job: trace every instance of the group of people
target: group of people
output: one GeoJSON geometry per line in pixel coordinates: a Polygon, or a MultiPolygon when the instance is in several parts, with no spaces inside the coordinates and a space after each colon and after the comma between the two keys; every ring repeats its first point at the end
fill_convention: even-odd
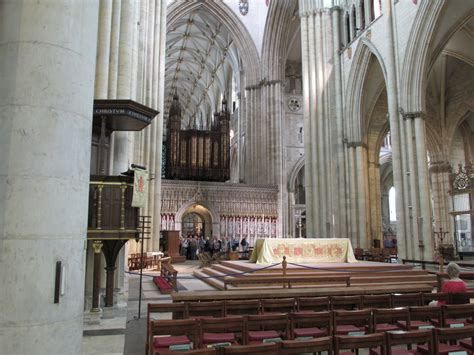
{"type": "Polygon", "coordinates": [[[185,257],[189,260],[197,260],[200,253],[208,253],[212,256],[216,253],[222,253],[225,259],[227,256],[230,251],[237,251],[241,246],[241,250],[244,254],[248,253],[249,245],[245,237],[240,241],[236,238],[222,237],[221,238],[215,237],[211,238],[189,233],[189,234],[180,238],[180,255],[185,257]]]}

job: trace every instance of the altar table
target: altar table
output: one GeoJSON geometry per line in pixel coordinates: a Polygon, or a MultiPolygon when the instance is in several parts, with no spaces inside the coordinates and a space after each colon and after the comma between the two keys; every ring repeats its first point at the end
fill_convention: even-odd
{"type": "Polygon", "coordinates": [[[305,239],[299,238],[268,238],[264,239],[259,239],[255,242],[255,246],[249,261],[259,264],[270,264],[282,262],[284,255],[288,263],[309,263],[332,262],[343,262],[354,263],[358,261],[355,258],[350,240],[346,238],[309,238],[305,239]]]}

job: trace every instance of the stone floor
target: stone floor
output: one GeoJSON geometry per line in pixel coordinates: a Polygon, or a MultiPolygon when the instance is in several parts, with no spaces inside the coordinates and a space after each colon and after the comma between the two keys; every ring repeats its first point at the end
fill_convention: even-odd
{"type": "MultiPolygon", "coordinates": [[[[107,311],[97,314],[85,313],[84,320],[83,355],[114,355],[118,354],[133,355],[143,355],[145,351],[146,323],[146,311],[148,302],[159,303],[171,302],[171,297],[167,295],[162,295],[152,281],[151,275],[158,274],[145,270],[143,274],[142,290],[141,315],[138,318],[139,298],[139,275],[135,273],[131,274],[126,274],[125,291],[121,297],[124,301],[119,301],[113,308],[113,318],[107,311]]],[[[207,290],[213,290],[210,286],[192,276],[192,272],[199,267],[199,261],[188,261],[180,264],[173,264],[178,271],[178,283],[188,291],[207,290]]]]}

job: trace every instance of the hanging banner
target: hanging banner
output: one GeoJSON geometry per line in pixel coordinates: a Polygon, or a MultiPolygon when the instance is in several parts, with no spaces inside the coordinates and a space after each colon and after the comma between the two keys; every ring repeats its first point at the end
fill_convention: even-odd
{"type": "Polygon", "coordinates": [[[136,169],[134,171],[134,183],[132,203],[132,207],[144,208],[146,204],[148,195],[148,170],[136,169]]]}

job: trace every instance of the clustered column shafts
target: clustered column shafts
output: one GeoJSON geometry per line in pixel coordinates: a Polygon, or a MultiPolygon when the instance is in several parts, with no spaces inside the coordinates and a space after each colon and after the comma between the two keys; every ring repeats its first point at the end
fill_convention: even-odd
{"type": "MultiPolygon", "coordinates": [[[[308,236],[313,237],[340,237],[340,234],[336,235],[335,225],[346,224],[341,213],[337,212],[342,197],[337,190],[340,182],[335,182],[330,178],[331,172],[344,171],[343,149],[334,153],[339,158],[334,161],[332,156],[334,141],[340,138],[342,144],[342,111],[337,112],[334,106],[341,100],[334,102],[331,97],[331,93],[336,89],[336,83],[340,91],[340,76],[335,78],[332,72],[340,70],[340,61],[334,66],[335,48],[333,42],[335,36],[333,32],[337,26],[333,23],[332,14],[329,9],[322,9],[314,2],[300,0],[300,10],[302,41],[303,89],[304,98],[305,164],[307,220],[308,236]],[[334,117],[337,125],[336,129],[332,129],[331,123],[334,117]]],[[[338,229],[337,234],[342,230],[338,229]]]]}
{"type": "Polygon", "coordinates": [[[333,54],[334,62],[333,70],[334,74],[334,92],[336,111],[336,121],[337,131],[336,150],[337,164],[335,164],[334,175],[336,179],[335,191],[338,196],[337,205],[334,211],[335,219],[340,222],[335,224],[335,229],[334,234],[337,236],[346,236],[348,232],[346,196],[348,193],[346,182],[346,171],[344,135],[343,114],[342,85],[341,60],[339,52],[341,44],[340,35],[340,8],[334,7],[332,11],[333,54]]]}
{"type": "Polygon", "coordinates": [[[155,118],[150,126],[138,133],[116,132],[112,135],[110,146],[110,171],[115,175],[127,170],[131,161],[148,167],[152,181],[149,185],[149,194],[148,203],[141,214],[152,215],[157,222],[152,227],[152,240],[147,242],[146,250],[158,250],[161,195],[161,153],[163,129],[161,119],[164,109],[164,72],[167,4],[159,0],[121,0],[117,1],[101,0],[98,37],[99,41],[98,61],[96,67],[96,98],[129,99],[135,100],[160,112],[159,117],[155,118]]]}
{"type": "MultiPolygon", "coordinates": [[[[304,122],[304,138],[305,160],[305,183],[306,205],[306,213],[307,217],[306,222],[306,227],[307,235],[311,236],[315,234],[314,226],[314,213],[312,199],[313,201],[313,190],[311,166],[312,166],[311,135],[310,129],[311,121],[310,87],[309,78],[310,69],[309,66],[309,46],[305,45],[302,45],[302,65],[303,87],[303,104],[304,114],[303,118],[304,122]]],[[[301,27],[301,43],[308,43],[308,16],[302,14],[300,15],[301,27]]]]}
{"type": "Polygon", "coordinates": [[[388,109],[390,128],[390,132],[392,140],[392,154],[393,176],[394,184],[396,191],[397,233],[397,245],[400,256],[408,256],[408,250],[407,246],[405,217],[404,213],[406,208],[404,192],[404,183],[402,175],[403,168],[402,161],[402,155],[400,143],[400,137],[404,137],[400,133],[400,119],[398,109],[397,79],[396,75],[395,66],[394,36],[392,11],[391,6],[391,0],[383,0],[382,5],[384,16],[387,16],[386,26],[387,36],[387,53],[386,62],[387,74],[386,83],[387,89],[388,109]]]}

